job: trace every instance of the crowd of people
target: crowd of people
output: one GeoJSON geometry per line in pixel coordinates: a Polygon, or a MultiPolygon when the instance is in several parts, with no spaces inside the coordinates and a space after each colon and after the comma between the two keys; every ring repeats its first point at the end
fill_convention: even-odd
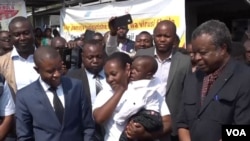
{"type": "Polygon", "coordinates": [[[148,31],[139,32],[134,41],[126,37],[129,30],[128,25],[115,28],[111,21],[117,17],[113,17],[108,21],[109,29],[104,35],[96,31],[90,39],[86,40],[83,33],[79,38],[68,42],[56,31],[46,28],[44,32],[39,28],[34,29],[28,18],[18,16],[9,21],[9,31],[0,31],[0,140],[9,141],[97,141],[203,141],[218,141],[222,139],[221,130],[222,125],[245,125],[250,123],[250,38],[246,39],[241,45],[232,43],[231,33],[225,24],[218,20],[210,20],[201,24],[193,31],[191,41],[183,48],[178,47],[179,43],[176,26],[172,21],[166,20],[161,21],[154,27],[152,36],[148,31]],[[70,49],[70,54],[66,54],[65,49],[70,49]]]}

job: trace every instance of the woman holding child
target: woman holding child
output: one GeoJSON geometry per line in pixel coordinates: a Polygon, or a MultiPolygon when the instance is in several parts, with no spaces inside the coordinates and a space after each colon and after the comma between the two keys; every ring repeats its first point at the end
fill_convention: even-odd
{"type": "Polygon", "coordinates": [[[103,125],[106,132],[105,141],[115,141],[120,140],[124,141],[129,139],[146,140],[153,140],[163,136],[170,132],[171,125],[170,114],[167,106],[162,96],[158,91],[159,87],[157,80],[152,77],[157,69],[157,63],[154,62],[155,60],[148,57],[137,57],[132,65],[132,60],[126,53],[117,52],[110,56],[107,60],[104,67],[107,82],[108,82],[111,87],[110,89],[103,89],[98,95],[93,107],[93,115],[96,122],[103,125]],[[146,124],[142,122],[147,120],[146,124]]]}

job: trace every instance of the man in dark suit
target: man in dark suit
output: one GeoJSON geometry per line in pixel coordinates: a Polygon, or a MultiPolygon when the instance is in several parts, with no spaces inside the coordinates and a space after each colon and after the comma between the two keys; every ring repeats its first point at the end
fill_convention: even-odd
{"type": "Polygon", "coordinates": [[[235,61],[230,57],[231,43],[231,35],[225,24],[216,20],[211,20],[202,24],[193,31],[192,38],[192,45],[195,57],[195,59],[198,71],[192,74],[188,75],[184,86],[183,101],[177,124],[179,128],[178,130],[180,139],[182,141],[219,141],[221,138],[221,127],[225,124],[250,124],[250,70],[245,64],[235,61]]]}
{"type": "MultiPolygon", "coordinates": [[[[190,57],[179,52],[175,50],[174,46],[176,38],[176,27],[173,21],[165,20],[158,23],[155,28],[153,32],[153,36],[155,47],[146,49],[140,49],[136,51],[136,56],[145,55],[153,56],[157,60],[158,64],[158,69],[155,75],[157,77],[161,80],[162,85],[166,88],[162,95],[165,96],[166,102],[169,108],[171,114],[172,126],[171,140],[173,141],[178,140],[177,133],[176,122],[177,114],[179,110],[180,101],[183,88],[183,84],[187,74],[191,71],[191,64],[190,57]]],[[[130,132],[128,130],[128,133],[140,134],[139,128],[134,127],[133,129],[139,129],[130,132]]],[[[159,135],[164,136],[170,132],[167,130],[163,130],[163,132],[159,135]]],[[[164,120],[166,124],[170,120],[164,120]]]]}
{"type": "Polygon", "coordinates": [[[16,97],[16,127],[18,140],[23,141],[70,141],[68,140],[77,141],[92,141],[95,128],[94,122],[92,116],[91,105],[84,93],[84,90],[81,81],[65,77],[61,77],[62,60],[58,52],[54,48],[46,47],[36,49],[34,56],[35,66],[35,70],[40,74],[40,78],[36,81],[18,91],[16,97]]]}
{"type": "Polygon", "coordinates": [[[94,78],[98,75],[102,85],[108,86],[108,83],[107,85],[106,81],[103,69],[104,62],[106,55],[104,49],[102,45],[102,42],[99,42],[95,40],[89,40],[87,41],[86,41],[82,50],[82,68],[69,71],[67,74],[67,76],[81,80],[82,80],[84,88],[85,94],[91,101],[92,105],[94,103],[97,93],[95,84],[96,78],[94,78]]]}
{"type": "MultiPolygon", "coordinates": [[[[106,81],[103,69],[104,62],[106,55],[103,46],[102,42],[99,42],[95,40],[89,40],[87,41],[86,41],[82,50],[82,68],[69,71],[67,74],[70,77],[82,80],[82,85],[83,83],[84,91],[87,98],[88,96],[89,101],[91,101],[92,105],[94,104],[96,96],[100,90],[105,87],[109,87],[109,86],[106,82],[106,81]],[[99,87],[101,84],[101,88],[96,86],[97,81],[98,80],[99,87]]],[[[103,132],[100,126],[96,126],[96,128],[95,139],[98,141],[102,141],[104,136],[103,132]]]]}

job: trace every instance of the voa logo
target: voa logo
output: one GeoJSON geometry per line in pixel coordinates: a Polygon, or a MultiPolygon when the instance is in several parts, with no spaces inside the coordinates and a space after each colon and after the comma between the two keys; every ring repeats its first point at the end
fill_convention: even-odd
{"type": "Polygon", "coordinates": [[[246,136],[246,133],[244,129],[226,129],[227,135],[230,136],[246,136]]]}

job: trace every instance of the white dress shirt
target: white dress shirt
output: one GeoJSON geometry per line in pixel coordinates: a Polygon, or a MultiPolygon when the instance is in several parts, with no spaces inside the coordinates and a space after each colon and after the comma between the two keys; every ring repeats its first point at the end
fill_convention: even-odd
{"type": "MultiPolygon", "coordinates": [[[[94,103],[96,98],[96,78],[95,80],[94,75],[95,74],[91,73],[85,69],[85,71],[87,75],[89,87],[91,99],[92,107],[94,103]]],[[[104,72],[104,70],[103,70],[99,72],[99,75],[102,76],[98,79],[100,79],[100,82],[102,86],[102,88],[109,87],[107,88],[111,87],[107,84],[104,72]]]]}
{"type": "MultiPolygon", "coordinates": [[[[39,81],[42,86],[42,87],[44,90],[49,100],[51,105],[53,108],[54,109],[53,101],[54,95],[49,89],[51,86],[50,86],[41,79],[41,78],[40,76],[39,81]]],[[[62,85],[59,85],[57,88],[56,92],[64,108],[65,108],[65,100],[63,90],[62,85]]]]}
{"type": "Polygon", "coordinates": [[[34,68],[35,64],[34,65],[33,55],[29,55],[27,59],[25,59],[19,55],[15,48],[15,46],[12,51],[11,55],[14,65],[15,78],[17,86],[17,90],[18,90],[37,80],[39,76],[40,75],[36,72],[34,68]]]}
{"type": "Polygon", "coordinates": [[[15,113],[15,106],[10,90],[8,85],[6,81],[5,82],[3,88],[3,93],[0,97],[0,116],[7,116],[11,115],[15,113]]]}
{"type": "Polygon", "coordinates": [[[170,71],[171,63],[172,54],[170,54],[170,56],[164,60],[161,60],[158,56],[156,52],[156,49],[155,51],[155,58],[157,62],[158,66],[158,68],[155,74],[154,73],[154,77],[155,77],[159,78],[163,87],[162,86],[161,94],[162,92],[165,96],[166,92],[166,89],[163,89],[164,88],[166,88],[168,79],[169,71],[170,71]]]}
{"type": "Polygon", "coordinates": [[[123,95],[117,106],[121,109],[115,114],[114,119],[115,120],[117,124],[125,124],[130,117],[138,112],[143,108],[147,110],[152,110],[158,112],[160,112],[160,102],[163,97],[157,91],[160,86],[160,82],[158,83],[153,82],[158,78],[156,78],[150,79],[146,79],[135,81],[130,82],[126,91],[123,95]]]}
{"type": "MultiPolygon", "coordinates": [[[[114,111],[113,113],[107,121],[103,124],[106,132],[104,140],[107,141],[115,141],[119,140],[121,134],[124,129],[125,129],[126,125],[127,124],[123,124],[121,125],[116,123],[114,119],[114,116],[119,112],[121,107],[119,107],[117,106],[114,111]]],[[[104,89],[100,91],[100,92],[97,96],[94,104],[92,108],[93,108],[93,112],[96,108],[98,108],[102,106],[112,97],[114,93],[111,88],[110,86],[108,89],[104,89]]],[[[160,112],[162,116],[169,115],[170,115],[170,113],[168,107],[163,98],[159,98],[162,99],[158,101],[160,101],[160,112]]],[[[119,102],[118,105],[120,104],[119,102]]]]}

